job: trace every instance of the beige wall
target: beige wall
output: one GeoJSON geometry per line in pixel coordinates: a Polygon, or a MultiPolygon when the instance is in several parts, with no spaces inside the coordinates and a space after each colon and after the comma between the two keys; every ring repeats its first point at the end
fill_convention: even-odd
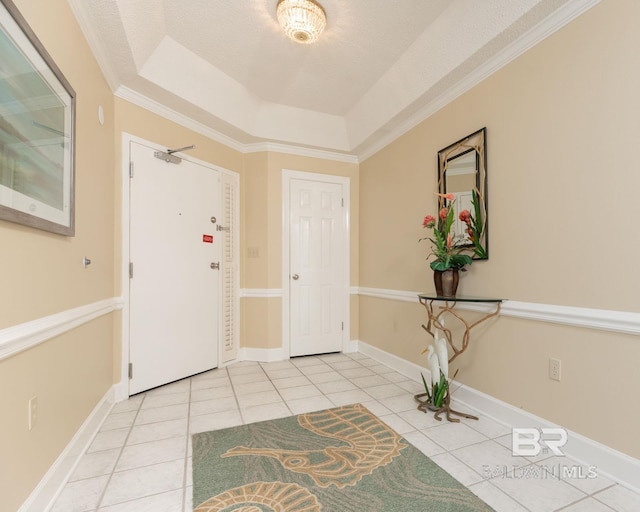
{"type": "MultiPolygon", "coordinates": [[[[0,246],[3,250],[0,268],[0,329],[112,297],[114,293],[113,250],[114,170],[113,97],[97,65],[65,0],[42,2],[14,0],[19,9],[76,92],[76,237],[67,238],[0,220],[0,246]],[[104,108],[106,123],[100,127],[97,114],[99,104],[104,108]],[[83,269],[82,258],[86,255],[93,263],[88,269],[83,269]]],[[[93,321],[34,348],[0,362],[0,454],[0,511],[15,511],[28,496],[111,385],[113,330],[111,315],[93,321]],[[38,395],[39,415],[37,428],[29,432],[27,428],[27,402],[34,395],[38,395]]]]}
{"type": "MultiPolygon", "coordinates": [[[[281,289],[282,198],[281,171],[287,169],[351,177],[351,285],[402,290],[426,290],[432,288],[426,245],[418,245],[423,215],[435,212],[436,154],[439,149],[485,125],[488,130],[490,261],[475,263],[462,280],[461,293],[503,296],[515,300],[636,312],[640,275],[633,270],[633,256],[640,248],[635,232],[635,205],[640,179],[629,154],[640,138],[636,107],[640,78],[639,28],[640,4],[632,0],[605,1],[360,165],[268,152],[245,155],[111,95],[65,0],[42,2],[14,0],[77,92],[76,199],[76,238],[67,238],[0,221],[3,264],[0,268],[0,329],[120,294],[121,132],[170,147],[197,144],[192,156],[241,173],[241,287],[281,289]],[[98,104],[105,108],[105,126],[97,124],[98,104]],[[86,271],[80,263],[85,254],[94,261],[86,271]],[[258,248],[258,258],[247,258],[247,248],[258,248]]],[[[636,337],[502,317],[476,332],[472,345],[460,362],[462,382],[637,457],[640,452],[635,438],[640,417],[633,405],[640,378],[634,364],[640,360],[640,344],[636,337]],[[564,378],[559,384],[546,379],[548,357],[561,358],[564,378]],[[623,415],[612,429],[607,411],[623,415]]],[[[120,379],[120,315],[107,315],[0,363],[0,454],[0,512],[15,510],[24,501],[109,387],[120,379]],[[37,429],[27,432],[27,400],[39,396],[40,417],[37,429]]],[[[421,364],[426,337],[419,326],[425,314],[419,305],[364,297],[351,297],[352,337],[421,364]]],[[[242,346],[259,348],[279,348],[282,340],[281,299],[242,299],[242,346]]]]}
{"type": "MultiPolygon", "coordinates": [[[[490,260],[475,263],[462,278],[460,293],[504,297],[519,301],[638,312],[639,273],[634,270],[634,257],[639,251],[636,208],[640,174],[631,162],[640,134],[637,111],[640,82],[640,23],[640,3],[630,0],[603,2],[477,86],[361,165],[361,218],[366,220],[360,228],[360,286],[405,290],[433,290],[431,273],[424,260],[429,248],[415,241],[425,234],[420,225],[425,213],[435,213],[436,155],[439,149],[482,127],[487,126],[490,245],[490,260]]],[[[460,359],[460,380],[482,391],[638,458],[640,454],[637,433],[640,423],[640,411],[628,405],[637,402],[640,374],[635,367],[640,358],[638,337],[502,317],[475,332],[471,349],[460,359]],[[547,378],[549,356],[562,359],[562,382],[552,382],[547,378]],[[603,409],[621,414],[620,421],[613,421],[603,409]]],[[[425,317],[419,305],[393,303],[368,297],[360,300],[360,340],[426,366],[418,350],[428,342],[419,325],[425,317]]]]}

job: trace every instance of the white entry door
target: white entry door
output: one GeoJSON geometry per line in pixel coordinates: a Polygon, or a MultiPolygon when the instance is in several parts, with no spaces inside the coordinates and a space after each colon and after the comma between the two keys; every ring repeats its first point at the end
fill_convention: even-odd
{"type": "Polygon", "coordinates": [[[220,173],[200,165],[184,160],[180,164],[169,163],[154,157],[154,149],[130,142],[133,176],[130,181],[130,259],[132,266],[130,276],[130,338],[129,343],[131,371],[129,393],[133,394],[213,368],[218,365],[220,284],[220,241],[216,231],[216,223],[220,217],[220,173]]]}
{"type": "Polygon", "coordinates": [[[349,265],[344,260],[346,237],[342,184],[304,179],[290,179],[290,213],[289,256],[290,266],[289,285],[290,308],[290,356],[318,354],[341,351],[345,317],[344,290],[345,272],[349,265]]]}

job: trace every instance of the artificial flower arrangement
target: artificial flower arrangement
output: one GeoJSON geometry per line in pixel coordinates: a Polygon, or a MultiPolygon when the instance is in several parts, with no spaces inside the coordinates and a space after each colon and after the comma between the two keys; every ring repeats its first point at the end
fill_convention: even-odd
{"type": "Polygon", "coordinates": [[[479,258],[486,258],[486,251],[481,242],[483,227],[481,211],[477,192],[473,190],[472,195],[473,214],[468,210],[461,210],[458,218],[467,225],[466,235],[452,236],[451,230],[455,217],[455,197],[452,193],[446,194],[435,193],[441,198],[450,202],[440,209],[437,220],[433,215],[426,215],[423,220],[423,228],[433,229],[433,237],[425,237],[418,240],[428,240],[432,242],[432,250],[428,257],[435,256],[434,260],[429,264],[433,271],[444,271],[450,269],[464,270],[465,265],[472,265],[473,259],[467,254],[462,253],[469,250],[469,243],[473,244],[473,254],[479,258]]]}

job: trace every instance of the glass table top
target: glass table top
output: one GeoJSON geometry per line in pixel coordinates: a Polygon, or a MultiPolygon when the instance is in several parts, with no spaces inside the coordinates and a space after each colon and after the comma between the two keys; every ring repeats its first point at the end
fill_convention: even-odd
{"type": "Polygon", "coordinates": [[[429,293],[422,293],[418,294],[418,297],[423,300],[433,300],[455,302],[464,302],[487,303],[497,303],[502,302],[507,299],[500,298],[486,297],[469,296],[457,295],[454,297],[447,297],[439,296],[434,292],[429,293]]]}

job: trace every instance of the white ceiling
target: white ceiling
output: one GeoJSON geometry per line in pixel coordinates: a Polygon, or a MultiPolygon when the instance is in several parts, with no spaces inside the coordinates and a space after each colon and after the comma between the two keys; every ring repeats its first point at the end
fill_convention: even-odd
{"type": "Polygon", "coordinates": [[[276,0],[68,0],[115,94],[156,111],[222,141],[245,150],[268,144],[302,150],[319,150],[365,158],[599,1],[595,0],[319,0],[327,15],[327,28],[315,45],[304,45],[293,42],[282,33],[275,16],[276,0]]]}

